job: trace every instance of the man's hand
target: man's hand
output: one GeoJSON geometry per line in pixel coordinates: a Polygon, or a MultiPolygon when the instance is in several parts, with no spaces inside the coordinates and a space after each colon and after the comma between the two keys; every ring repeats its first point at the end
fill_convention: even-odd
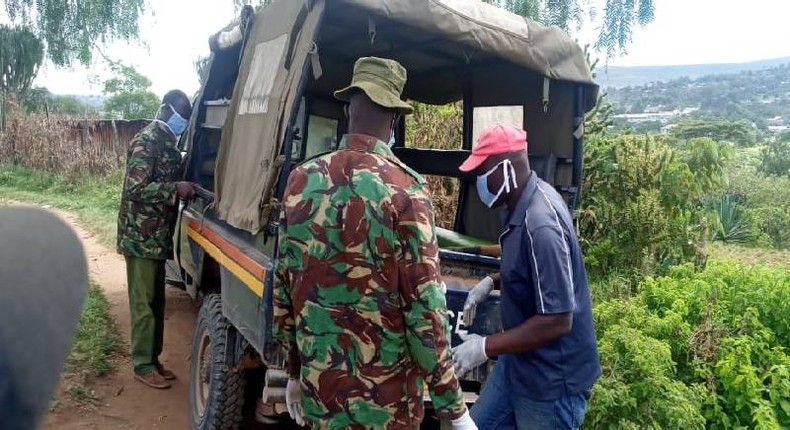
{"type": "Polygon", "coordinates": [[[477,426],[472,419],[470,415],[468,409],[462,416],[456,419],[451,422],[452,426],[452,430],[478,430],[477,426]]]}
{"type": "Polygon", "coordinates": [[[183,200],[187,200],[193,197],[195,193],[195,187],[193,183],[181,181],[176,183],[178,197],[183,200]]]}
{"type": "Polygon", "coordinates": [[[289,378],[286,388],[286,403],[288,412],[290,416],[300,427],[305,425],[303,405],[303,393],[300,381],[298,380],[289,378]]]}
{"type": "Polygon", "coordinates": [[[482,280],[471,290],[469,292],[463,308],[463,322],[468,328],[472,325],[475,318],[477,305],[483,302],[494,288],[494,280],[488,276],[482,280]]]}
{"type": "Polygon", "coordinates": [[[464,343],[452,349],[452,358],[458,377],[462,376],[471,370],[485,363],[488,358],[485,352],[485,340],[487,339],[476,334],[459,334],[464,343]]]}

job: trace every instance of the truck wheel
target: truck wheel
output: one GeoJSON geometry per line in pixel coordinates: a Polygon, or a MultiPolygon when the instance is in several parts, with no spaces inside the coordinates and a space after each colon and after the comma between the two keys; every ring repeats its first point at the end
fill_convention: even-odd
{"type": "Polygon", "coordinates": [[[230,346],[235,344],[237,332],[222,314],[220,294],[213,294],[206,297],[199,312],[193,339],[190,363],[189,393],[189,404],[192,430],[236,430],[242,418],[242,410],[244,402],[244,385],[245,379],[241,373],[233,370],[234,364],[230,346]]]}

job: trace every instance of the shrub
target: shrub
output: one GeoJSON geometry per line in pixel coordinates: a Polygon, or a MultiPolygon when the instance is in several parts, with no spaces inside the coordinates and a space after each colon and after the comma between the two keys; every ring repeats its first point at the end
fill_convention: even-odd
{"type": "Polygon", "coordinates": [[[790,132],[786,132],[767,142],[761,153],[761,161],[758,169],[761,172],[768,175],[785,176],[790,175],[790,132]]]}
{"type": "Polygon", "coordinates": [[[594,311],[603,375],[594,389],[585,428],[700,428],[715,429],[748,428],[780,429],[790,426],[790,322],[790,274],[781,269],[753,268],[731,263],[711,262],[705,270],[697,273],[691,264],[670,268],[668,276],[646,279],[639,283],[636,294],[629,299],[599,300],[595,283],[592,288],[596,304],[594,311]]]}
{"type": "Polygon", "coordinates": [[[609,271],[628,268],[636,274],[645,273],[650,274],[681,262],[693,261],[700,265],[704,264],[708,225],[706,214],[699,204],[704,197],[722,188],[724,184],[724,165],[729,156],[729,148],[705,138],[690,140],[686,150],[673,149],[658,137],[624,135],[615,137],[592,136],[588,141],[585,150],[585,163],[584,189],[579,218],[579,228],[590,273],[596,277],[605,277],[609,271]]]}
{"type": "Polygon", "coordinates": [[[728,168],[727,175],[729,179],[726,193],[737,199],[745,209],[745,214],[749,218],[754,237],[755,244],[762,246],[768,246],[780,249],[790,248],[790,176],[766,176],[759,174],[754,166],[739,166],[735,168],[728,168]]]}

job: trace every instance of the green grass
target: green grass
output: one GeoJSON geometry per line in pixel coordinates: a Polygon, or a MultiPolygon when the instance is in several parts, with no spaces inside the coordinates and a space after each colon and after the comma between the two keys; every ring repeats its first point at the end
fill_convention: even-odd
{"type": "Polygon", "coordinates": [[[0,165],[0,200],[16,200],[32,203],[45,204],[75,213],[81,225],[93,233],[103,245],[113,249],[115,245],[117,214],[123,177],[123,172],[119,171],[105,177],[84,177],[72,178],[16,166],[0,165]]]}
{"type": "Polygon", "coordinates": [[[121,350],[120,336],[116,326],[109,313],[109,305],[99,286],[91,282],[80,319],[78,328],[72,348],[66,364],[66,371],[70,373],[98,376],[106,375],[112,371],[112,357],[121,350]]]}

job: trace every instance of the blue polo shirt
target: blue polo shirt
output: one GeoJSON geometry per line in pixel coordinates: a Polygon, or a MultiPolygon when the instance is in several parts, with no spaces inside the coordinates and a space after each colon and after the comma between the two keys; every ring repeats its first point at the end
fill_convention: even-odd
{"type": "Polygon", "coordinates": [[[550,344],[527,353],[503,356],[500,363],[505,365],[510,386],[516,393],[537,400],[549,401],[591,389],[601,372],[594,329],[591,301],[583,258],[570,214],[564,201],[554,188],[532,173],[515,209],[507,214],[504,233],[499,237],[502,250],[501,265],[501,317],[504,330],[518,326],[535,315],[547,315],[573,312],[573,323],[571,332],[550,344]]]}

